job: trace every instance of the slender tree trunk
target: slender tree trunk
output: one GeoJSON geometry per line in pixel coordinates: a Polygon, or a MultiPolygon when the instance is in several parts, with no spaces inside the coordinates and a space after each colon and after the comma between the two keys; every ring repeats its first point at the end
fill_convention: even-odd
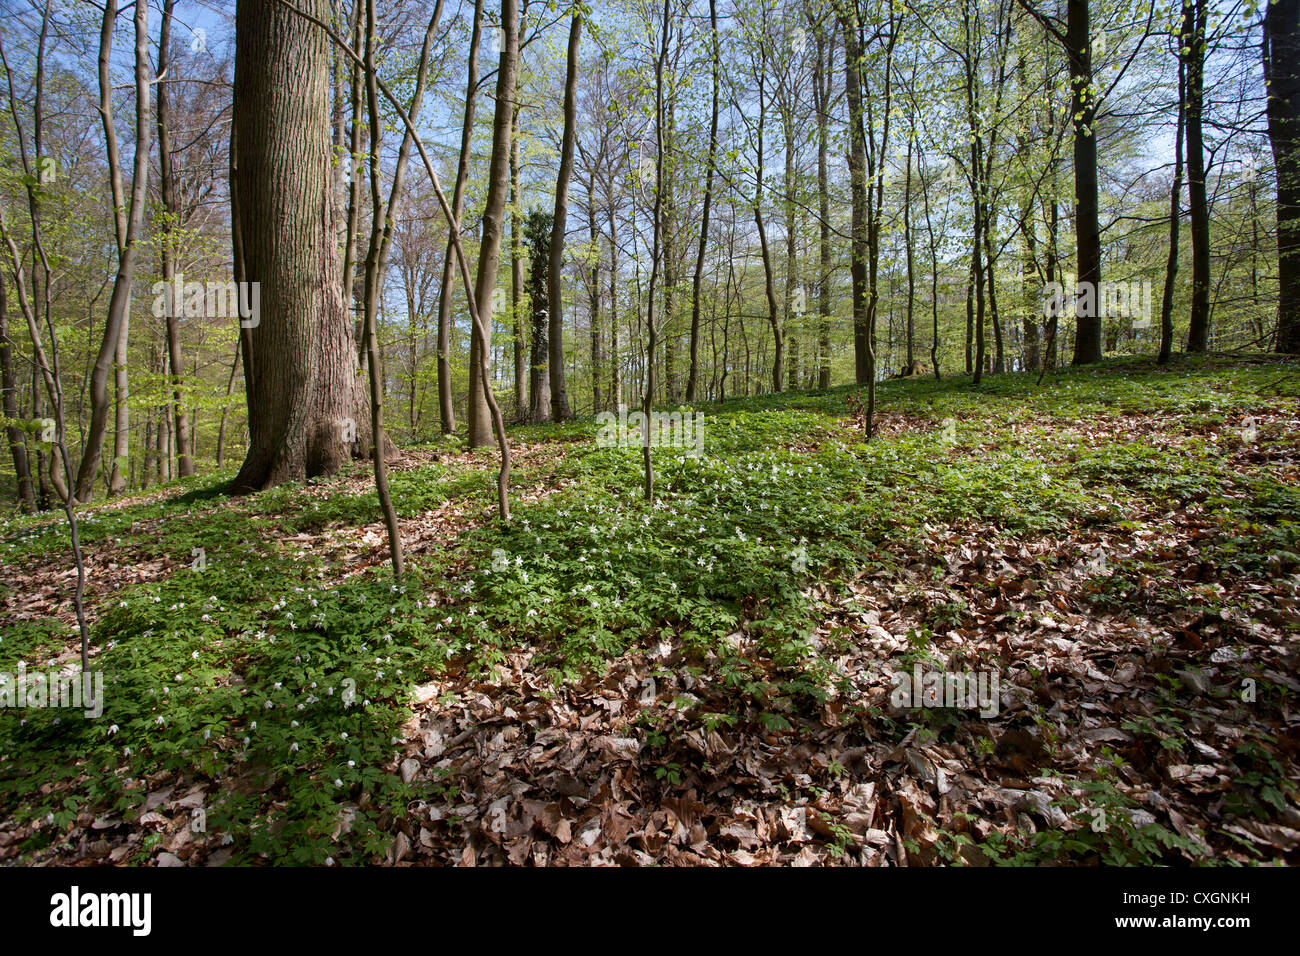
{"type": "MultiPolygon", "coordinates": [[[[352,62],[350,66],[350,124],[348,161],[345,167],[347,171],[347,199],[344,229],[344,259],[341,271],[342,297],[350,316],[355,308],[357,254],[363,167],[362,149],[363,71],[361,65],[352,62]]],[[[360,54],[363,44],[363,16],[365,4],[354,1],[352,15],[352,41],[354,50],[360,54]]],[[[356,337],[359,361],[364,361],[364,344],[363,319],[356,322],[356,337]]]]}
{"type": "Polygon", "coordinates": [[[582,23],[581,14],[575,6],[572,16],[567,49],[567,63],[564,98],[564,126],[555,195],[554,214],[550,247],[549,304],[549,372],[551,388],[551,418],[558,423],[573,418],[569,404],[565,379],[563,335],[563,261],[567,226],[569,185],[572,172],[577,119],[576,95],[579,65],[578,60],[582,23]]]}
{"type": "Polygon", "coordinates": [[[623,379],[620,352],[618,293],[619,285],[618,233],[614,178],[611,171],[609,182],[609,206],[608,213],[610,240],[610,356],[611,391],[610,401],[612,410],[618,411],[623,402],[623,379]]]}
{"type": "Polygon", "coordinates": [[[518,8],[516,0],[502,0],[501,27],[503,36],[497,76],[491,160],[474,292],[484,325],[472,335],[467,425],[467,442],[472,449],[492,442],[492,421],[485,383],[490,343],[485,337],[491,334],[491,304],[496,283],[506,201],[509,191],[509,159],[511,147],[511,126],[518,61],[518,8]]]}
{"type": "Polygon", "coordinates": [[[974,258],[973,254],[967,277],[966,294],[965,366],[967,374],[973,374],[974,370],[973,350],[974,340],[975,281],[974,258]]]}
{"type": "Polygon", "coordinates": [[[867,260],[868,256],[867,223],[866,146],[863,125],[863,100],[860,63],[863,53],[859,33],[859,21],[855,0],[846,3],[842,0],[839,14],[844,33],[846,50],[845,81],[849,120],[849,163],[851,195],[851,275],[853,310],[853,331],[855,362],[855,380],[858,385],[867,384],[869,377],[870,331],[868,305],[867,260]]]}
{"type": "Polygon", "coordinates": [[[19,418],[17,385],[14,370],[8,319],[6,288],[4,277],[0,274],[0,411],[5,419],[5,432],[14,466],[17,502],[22,510],[29,513],[36,512],[36,495],[30,472],[27,450],[23,440],[23,430],[16,425],[19,418]]]}
{"type": "Polygon", "coordinates": [[[526,229],[531,260],[527,287],[531,306],[532,331],[529,370],[529,397],[530,421],[537,423],[551,420],[551,388],[549,339],[550,329],[549,313],[550,257],[550,237],[553,232],[553,222],[549,214],[535,209],[529,216],[526,229]]]}
{"type": "Polygon", "coordinates": [[[170,36],[175,0],[164,0],[158,57],[157,112],[160,188],[166,223],[161,239],[162,279],[169,286],[164,301],[166,305],[166,336],[172,376],[172,391],[179,473],[182,478],[195,474],[190,435],[183,405],[183,380],[180,370],[182,365],[177,304],[173,285],[176,275],[176,248],[172,230],[179,228],[181,215],[172,168],[170,117],[170,79],[166,77],[169,68],[170,36]]]}
{"type": "Polygon", "coordinates": [[[597,413],[603,409],[603,395],[601,385],[603,365],[601,333],[600,236],[596,221],[594,196],[588,195],[588,218],[589,234],[593,252],[593,261],[590,279],[589,314],[589,326],[591,347],[590,364],[592,379],[593,401],[593,413],[597,413]]]}
{"type": "Polygon", "coordinates": [[[906,309],[906,350],[907,374],[912,374],[914,359],[914,322],[913,313],[915,297],[915,288],[911,218],[912,172],[913,138],[909,135],[906,153],[905,187],[904,200],[904,236],[906,255],[907,298],[906,309]]]}
{"type": "Polygon", "coordinates": [[[220,469],[224,463],[225,443],[230,400],[233,390],[234,377],[239,364],[240,352],[236,349],[225,391],[225,398],[220,419],[216,455],[217,468],[220,469]]]}
{"type": "Polygon", "coordinates": [[[720,83],[720,43],[717,25],[716,0],[709,0],[712,97],[711,102],[710,131],[705,163],[705,188],[703,200],[699,242],[692,284],[692,305],[689,346],[689,369],[685,398],[688,403],[696,402],[699,373],[699,356],[698,351],[701,308],[701,290],[711,211],[718,130],[720,83]]]}
{"type": "MultiPolygon", "coordinates": [[[[1170,193],[1170,213],[1169,248],[1167,257],[1161,308],[1160,345],[1157,360],[1159,364],[1166,364],[1171,361],[1174,330],[1173,325],[1173,299],[1178,266],[1179,244],[1181,228],[1181,196],[1183,173],[1183,150],[1186,114],[1186,66],[1185,59],[1180,52],[1178,68],[1178,99],[1175,147],[1175,171],[1170,193]]],[[[1181,51],[1188,41],[1181,31],[1178,42],[1181,51]]]]}
{"type": "Polygon", "coordinates": [[[833,36],[828,43],[822,28],[815,31],[817,50],[814,66],[814,93],[817,118],[818,156],[817,178],[819,221],[820,219],[818,296],[819,322],[819,352],[818,389],[829,389],[831,380],[830,334],[831,330],[831,229],[829,213],[828,164],[829,122],[829,103],[835,44],[833,36]],[[827,62],[823,70],[823,55],[827,62]]]}
{"type": "MultiPolygon", "coordinates": [[[[148,4],[142,3],[135,6],[135,41],[136,134],[132,189],[128,207],[122,182],[112,107],[112,88],[109,65],[117,0],[107,0],[102,21],[99,58],[100,110],[107,146],[112,194],[117,215],[118,268],[109,305],[109,314],[91,376],[91,420],[74,488],[70,490],[79,501],[89,501],[93,495],[95,477],[99,467],[107,425],[109,402],[107,385],[109,371],[120,354],[118,343],[130,309],[131,287],[137,258],[139,233],[142,229],[150,150],[150,118],[148,4]]],[[[118,425],[124,439],[127,435],[119,414],[118,425]]],[[[121,390],[124,383],[120,377],[117,383],[121,390]]]]}
{"type": "MultiPolygon", "coordinates": [[[[456,427],[450,358],[451,340],[451,300],[453,280],[453,243],[449,236],[445,259],[444,273],[439,295],[437,372],[441,426],[442,435],[453,434],[456,427]]],[[[468,175],[478,79],[478,52],[481,36],[483,0],[476,0],[472,24],[468,65],[468,74],[460,150],[452,201],[453,216],[459,222],[462,214],[464,192],[468,175]]]]}
{"type": "Polygon", "coordinates": [[[1192,300],[1187,345],[1187,352],[1205,352],[1209,344],[1210,300],[1210,249],[1209,218],[1203,137],[1204,69],[1206,34],[1206,0],[1185,0],[1182,41],[1185,45],[1186,87],[1186,139],[1189,211],[1192,247],[1192,300]]]}
{"type": "Polygon", "coordinates": [[[511,301],[512,305],[515,408],[516,421],[525,421],[529,419],[527,334],[527,322],[523,307],[524,283],[523,213],[520,207],[521,142],[519,118],[520,110],[516,102],[512,114],[512,133],[510,174],[511,182],[511,301]]]}
{"type": "Polygon", "coordinates": [[[1033,293],[1034,280],[1037,276],[1037,239],[1032,218],[1033,204],[1032,197],[1027,197],[1022,208],[1021,229],[1025,244],[1024,255],[1021,266],[1022,298],[1026,310],[1023,322],[1023,352],[1024,372],[1039,369],[1042,360],[1039,338],[1039,317],[1042,312],[1039,297],[1033,293]]]}
{"type": "Polygon", "coordinates": [[[657,335],[654,308],[655,287],[658,278],[663,212],[663,196],[661,187],[664,181],[665,163],[664,134],[664,70],[669,44],[670,0],[663,0],[661,43],[655,65],[656,177],[653,210],[652,268],[648,287],[647,310],[647,327],[648,333],[646,375],[646,388],[641,409],[645,418],[643,443],[644,497],[647,502],[653,502],[654,477],[650,438],[652,405],[655,389],[654,357],[657,344],[657,335]]]}
{"type": "MultiPolygon", "coordinates": [[[[400,579],[404,574],[404,557],[398,522],[388,483],[383,415],[383,367],[377,339],[377,317],[383,278],[386,238],[390,235],[396,204],[399,200],[404,161],[409,152],[409,143],[404,143],[387,210],[382,200],[380,178],[381,138],[383,127],[379,107],[374,49],[377,41],[375,33],[375,0],[366,0],[366,40],[364,50],[370,137],[370,155],[369,159],[372,213],[370,241],[365,266],[363,300],[364,316],[363,322],[370,383],[371,451],[377,493],[385,521],[394,576],[400,579]]],[[[443,4],[440,0],[426,36],[411,113],[418,115],[430,40],[443,4]]]]}

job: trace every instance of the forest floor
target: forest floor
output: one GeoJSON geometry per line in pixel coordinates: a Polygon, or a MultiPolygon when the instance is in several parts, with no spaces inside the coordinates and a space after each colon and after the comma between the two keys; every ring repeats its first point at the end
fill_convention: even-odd
{"type": "MultiPolygon", "coordinates": [[[[0,709],[0,862],[192,865],[231,863],[868,865],[1300,862],[1300,365],[1261,357],[1182,360],[1169,369],[1120,361],[1051,375],[1040,388],[1027,376],[882,383],[877,436],[865,441],[849,387],[704,405],[704,454],[656,448],[656,502],[641,499],[640,449],[598,447],[596,420],[512,429],[514,522],[494,520],[494,455],[448,443],[404,449],[391,478],[412,574],[394,584],[376,498],[364,463],[334,478],[229,500],[213,475],[84,512],[94,659],[106,682],[102,717],[51,708],[0,709]],[[980,700],[901,700],[898,674],[972,674],[980,700]]],[[[48,517],[13,517],[0,528],[0,672],[77,668],[68,533],[48,517]]]]}

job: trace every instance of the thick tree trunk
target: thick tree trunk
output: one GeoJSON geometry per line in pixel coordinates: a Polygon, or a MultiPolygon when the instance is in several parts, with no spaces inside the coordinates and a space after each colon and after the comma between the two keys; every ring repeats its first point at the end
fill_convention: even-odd
{"type": "Polygon", "coordinates": [[[1300,0],[1276,0],[1267,7],[1264,20],[1265,66],[1268,89],[1267,106],[1270,138],[1277,174],[1277,207],[1279,296],[1277,352],[1294,354],[1300,353],[1300,0]]]}
{"type": "Polygon", "coordinates": [[[1082,287],[1091,289],[1092,309],[1077,309],[1075,346],[1072,364],[1081,365],[1102,360],[1102,319],[1100,312],[1101,254],[1096,131],[1095,127],[1096,91],[1092,79],[1089,0],[1067,0],[1067,54],[1072,88],[1073,150],[1076,209],[1077,282],[1082,287]]]}
{"type": "MultiPolygon", "coordinates": [[[[276,0],[242,0],[237,12],[234,123],[238,157],[236,190],[245,281],[259,284],[260,308],[247,337],[254,376],[246,376],[250,448],[232,487],[237,493],[334,472],[369,443],[368,408],[358,382],[353,332],[342,297],[334,235],[329,130],[329,59],[326,34],[276,0]]],[[[329,18],[328,0],[295,0],[295,8],[319,19],[329,18]]]]}

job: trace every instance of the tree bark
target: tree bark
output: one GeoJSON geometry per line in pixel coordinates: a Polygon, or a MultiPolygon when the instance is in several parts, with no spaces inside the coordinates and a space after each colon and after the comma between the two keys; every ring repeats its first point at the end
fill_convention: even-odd
{"type": "Polygon", "coordinates": [[[578,60],[582,23],[581,12],[575,7],[571,20],[567,51],[567,63],[563,109],[564,123],[559,168],[556,182],[553,221],[549,253],[549,333],[548,340],[551,395],[551,419],[557,423],[573,418],[568,399],[565,376],[563,336],[563,278],[562,273],[567,226],[569,185],[572,171],[577,118],[576,92],[579,66],[578,60]]]}
{"type": "Polygon", "coordinates": [[[109,402],[107,386],[109,371],[118,355],[118,343],[130,309],[131,287],[137,258],[139,233],[142,229],[150,150],[150,120],[148,4],[137,4],[135,11],[135,41],[136,137],[131,196],[128,207],[123,187],[112,108],[112,89],[109,65],[117,0],[107,0],[101,25],[99,58],[100,112],[106,140],[111,188],[116,214],[118,265],[102,340],[93,367],[90,380],[91,420],[74,488],[70,490],[79,501],[86,502],[92,498],[95,478],[99,467],[107,425],[109,402]]]}
{"type": "Polygon", "coordinates": [[[238,154],[236,191],[245,281],[258,284],[260,308],[248,335],[253,376],[246,379],[250,448],[231,489],[239,493],[332,473],[369,442],[360,422],[367,410],[358,384],[353,332],[342,296],[334,234],[329,131],[329,59],[325,35],[293,11],[323,20],[330,15],[327,0],[294,0],[293,9],[278,0],[242,0],[237,11],[233,126],[238,154]]]}
{"type": "Polygon", "coordinates": [[[1160,344],[1157,360],[1158,364],[1167,364],[1172,358],[1173,328],[1173,300],[1178,263],[1179,243],[1181,227],[1181,196],[1183,173],[1183,149],[1186,115],[1186,63],[1181,51],[1187,41],[1184,35],[1186,20],[1179,36],[1178,91],[1175,149],[1175,171],[1170,193],[1170,213],[1169,248],[1167,257],[1161,308],[1160,344]]]}
{"type": "Polygon", "coordinates": [[[170,36],[175,0],[164,0],[160,33],[157,75],[157,107],[160,189],[165,217],[161,240],[162,278],[169,288],[164,298],[166,306],[166,336],[171,372],[172,397],[179,471],[181,478],[195,474],[189,429],[183,406],[183,378],[180,370],[182,364],[177,306],[173,283],[176,277],[176,249],[172,231],[179,228],[181,213],[172,169],[169,89],[171,80],[167,77],[169,66],[170,36]]]}
{"type": "Polygon", "coordinates": [[[696,402],[699,373],[699,356],[698,351],[701,310],[701,292],[711,210],[718,131],[720,80],[720,45],[717,24],[716,0],[709,0],[710,24],[710,52],[712,92],[709,141],[705,162],[705,188],[702,207],[699,242],[692,284],[692,305],[689,347],[689,367],[685,398],[688,403],[696,402]]]}
{"type": "Polygon", "coordinates": [[[818,389],[829,389],[831,380],[830,340],[831,322],[831,234],[828,179],[829,108],[831,80],[833,74],[834,38],[826,39],[823,27],[815,31],[817,48],[814,64],[814,104],[817,115],[818,162],[817,169],[818,209],[820,222],[818,295],[819,327],[818,351],[819,355],[818,389]],[[823,55],[827,61],[823,69],[823,55]]]}
{"type": "Polygon", "coordinates": [[[867,206],[865,133],[863,127],[863,100],[860,65],[863,54],[859,33],[859,20],[855,3],[850,5],[841,0],[839,14],[845,37],[846,57],[845,68],[846,97],[848,106],[850,147],[848,160],[851,192],[851,271],[855,380],[858,385],[866,384],[869,376],[869,319],[867,301],[867,206]]]}
{"type": "Polygon", "coordinates": [[[1074,127],[1073,151],[1076,207],[1077,282],[1081,286],[1088,283],[1092,290],[1090,315],[1077,314],[1075,348],[1072,362],[1075,366],[1102,361],[1102,319],[1099,313],[1101,258],[1096,131],[1095,127],[1096,93],[1092,80],[1089,0],[1067,0],[1067,59],[1069,64],[1072,93],[1071,113],[1074,127]]]}
{"type": "Polygon", "coordinates": [[[20,416],[18,408],[17,393],[8,323],[7,298],[4,277],[0,274],[0,411],[6,419],[5,432],[9,446],[15,473],[17,502],[22,511],[31,513],[36,511],[36,497],[31,475],[23,431],[16,423],[20,416]]]}
{"type": "Polygon", "coordinates": [[[1267,106],[1269,134],[1277,175],[1277,209],[1279,294],[1277,352],[1293,354],[1300,353],[1300,0],[1276,0],[1268,5],[1264,19],[1265,71],[1268,88],[1267,106]]]}
{"type": "Polygon", "coordinates": [[[480,447],[492,442],[492,425],[483,377],[491,343],[483,338],[491,333],[491,304],[496,283],[506,199],[509,191],[509,157],[511,146],[511,126],[518,61],[518,9],[516,0],[502,0],[501,26],[503,37],[497,76],[492,149],[475,286],[475,298],[482,314],[484,328],[480,330],[477,324],[471,337],[467,432],[468,447],[480,447]]]}
{"type": "Polygon", "coordinates": [[[522,306],[525,295],[523,217],[520,205],[521,147],[520,136],[519,107],[516,103],[512,116],[511,166],[510,170],[511,188],[510,208],[511,212],[511,263],[512,287],[511,296],[514,339],[513,345],[515,392],[515,419],[521,422],[529,419],[527,333],[527,324],[522,306]]]}
{"type": "Polygon", "coordinates": [[[1210,228],[1203,139],[1204,69],[1207,12],[1205,0],[1185,0],[1183,26],[1180,41],[1183,45],[1186,74],[1186,140],[1189,212],[1192,248],[1192,298],[1187,345],[1187,352],[1205,352],[1209,345],[1210,299],[1210,228]]]}
{"type": "MultiPolygon", "coordinates": [[[[445,258],[444,273],[439,295],[437,372],[441,431],[444,435],[453,434],[456,428],[454,398],[452,390],[450,357],[451,337],[451,300],[453,279],[453,242],[449,235],[445,258]]],[[[476,0],[471,31],[466,98],[465,99],[461,141],[456,178],[453,188],[452,207],[453,216],[459,222],[463,209],[463,198],[468,175],[478,79],[478,50],[481,38],[483,0],[476,0]]]]}

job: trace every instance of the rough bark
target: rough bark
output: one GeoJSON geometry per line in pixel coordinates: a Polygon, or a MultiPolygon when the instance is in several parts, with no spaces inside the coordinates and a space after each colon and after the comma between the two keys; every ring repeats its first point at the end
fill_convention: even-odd
{"type": "Polygon", "coordinates": [[[236,190],[244,279],[260,286],[260,309],[247,338],[254,375],[245,379],[250,432],[248,453],[232,487],[237,492],[333,473],[368,443],[367,410],[358,387],[353,331],[341,294],[340,267],[334,240],[329,129],[329,60],[326,36],[294,11],[323,20],[329,16],[328,0],[294,0],[293,9],[278,0],[242,0],[237,13],[233,125],[238,153],[236,190]]]}
{"type": "Polygon", "coordinates": [[[1265,67],[1268,90],[1267,107],[1270,139],[1277,175],[1277,207],[1279,295],[1277,349],[1280,353],[1300,354],[1300,0],[1276,0],[1268,6],[1264,19],[1265,67]]]}

